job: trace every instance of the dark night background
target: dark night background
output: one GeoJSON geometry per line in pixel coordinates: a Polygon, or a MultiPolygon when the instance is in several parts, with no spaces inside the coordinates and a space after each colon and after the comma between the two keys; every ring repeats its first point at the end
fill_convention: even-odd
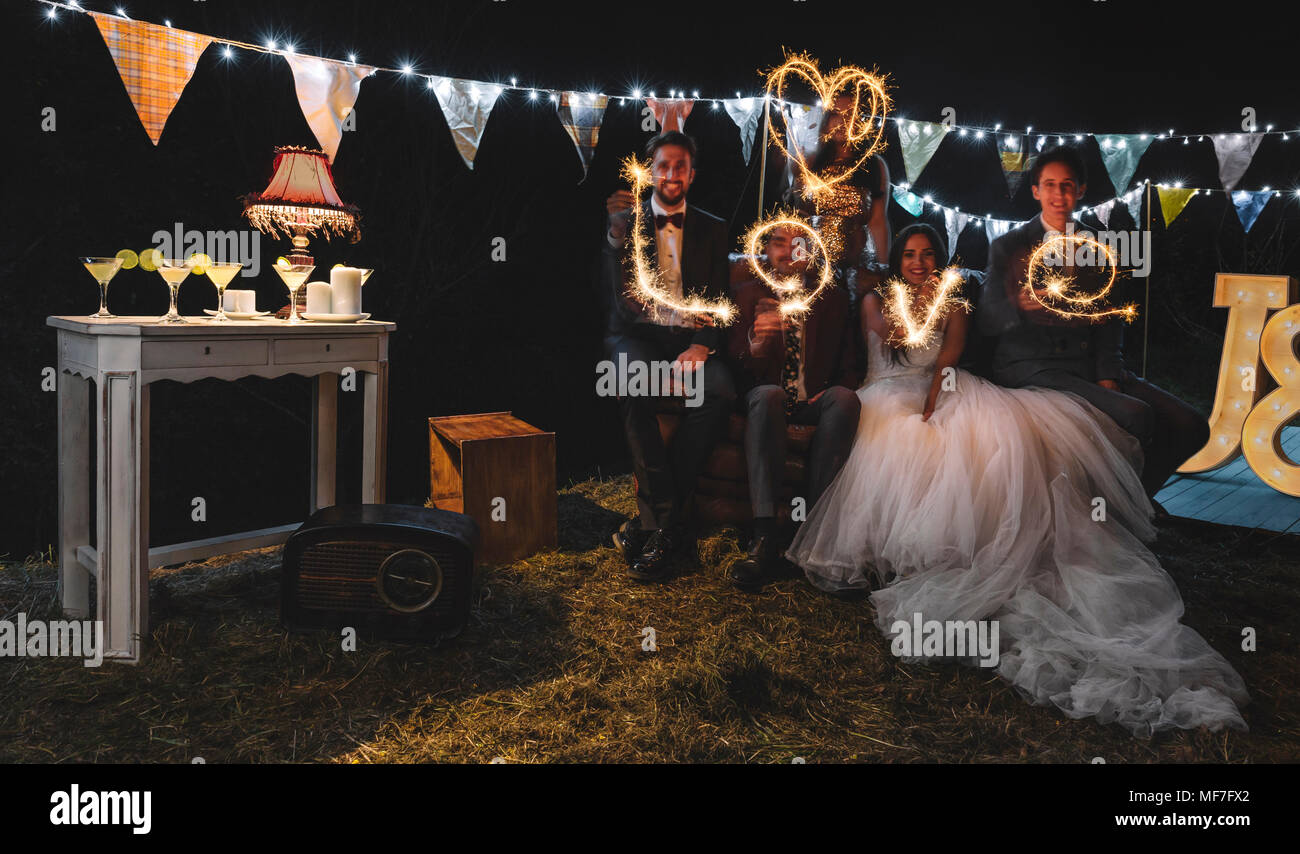
{"type": "MultiPolygon", "coordinates": [[[[762,92],[760,70],[780,63],[783,47],[810,52],[826,69],[846,60],[890,73],[899,116],[933,121],[953,106],[959,124],[1065,132],[1238,131],[1244,106],[1256,108],[1259,126],[1300,127],[1292,28],[1280,25],[1271,6],[1235,4],[1207,17],[1189,4],[1076,0],[1055,4],[762,2],[702,4],[576,4],[517,0],[441,3],[128,0],[131,17],[248,42],[292,41],[298,52],[394,67],[409,61],[422,73],[614,94],[675,88],[721,97],[762,92]]],[[[617,185],[618,161],[645,141],[636,109],[611,103],[588,180],[550,102],[507,91],[491,115],[472,174],[464,167],[424,78],[379,74],[362,85],[355,132],[346,134],[333,168],[341,195],[364,212],[362,239],[357,245],[312,241],[319,270],[340,261],[378,269],[365,290],[366,311],[399,324],[391,349],[389,501],[422,503],[428,494],[427,417],[505,409],[558,435],[559,482],[629,469],[613,403],[594,396],[594,365],[602,356],[590,271],[602,232],[603,200],[617,185]],[[507,238],[507,262],[489,258],[494,236],[507,238]]],[[[156,229],[246,229],[237,197],[266,186],[274,145],[316,144],[297,104],[291,72],[280,57],[240,50],[227,62],[216,45],[205,52],[156,149],[149,143],[96,27],[88,17],[64,11],[52,23],[32,0],[3,0],[0,10],[5,119],[0,187],[0,330],[5,368],[0,374],[0,557],[21,558],[56,542],[56,394],[40,391],[41,368],[58,363],[46,316],[94,312],[97,288],[75,256],[144,249],[156,229]],[[45,106],[57,110],[57,131],[40,131],[45,106]]],[[[299,520],[307,500],[308,380],[293,378],[153,386],[153,545],[299,520]],[[207,498],[207,524],[190,522],[190,498],[207,498]]],[[[1148,375],[1209,410],[1225,314],[1209,307],[1214,272],[1300,272],[1295,253],[1300,138],[1266,137],[1240,186],[1283,188],[1246,239],[1226,197],[1195,198],[1169,232],[1155,225],[1148,375]]],[[[1020,220],[1037,211],[1027,188],[1008,201],[992,140],[949,136],[914,189],[963,210],[1020,220]]],[[[692,202],[727,218],[737,238],[756,216],[758,170],[744,165],[734,123],[699,103],[686,126],[702,147],[692,202]]],[[[1135,176],[1218,188],[1216,161],[1209,142],[1154,142],[1135,176]]],[[[110,307],[117,314],[162,314],[168,301],[160,277],[137,269],[121,272],[110,287],[110,307]]],[[[359,499],[360,395],[343,394],[340,502],[359,499]]],[[[286,292],[269,265],[288,245],[262,236],[261,276],[231,286],[256,287],[260,309],[282,306],[286,292]]],[[[180,289],[182,314],[215,306],[212,284],[192,277],[180,289]]],[[[969,228],[956,249],[966,266],[983,267],[987,247],[980,228],[969,228]]],[[[1091,139],[1088,205],[1114,196],[1091,139]]],[[[895,181],[905,180],[893,127],[886,156],[895,181]]],[[[1141,320],[1130,330],[1129,363],[1141,366],[1141,320]]],[[[766,199],[776,199],[782,169],[774,157],[766,199]]],[[[891,201],[894,229],[912,219],[891,201]]],[[[1133,227],[1118,210],[1111,227],[1133,227]]]]}

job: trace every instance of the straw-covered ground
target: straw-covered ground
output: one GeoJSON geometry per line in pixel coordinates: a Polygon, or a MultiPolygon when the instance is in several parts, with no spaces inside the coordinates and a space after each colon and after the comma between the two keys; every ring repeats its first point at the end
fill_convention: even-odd
{"type": "MultiPolygon", "coordinates": [[[[958,665],[917,666],[900,663],[872,624],[870,602],[824,596],[800,580],[783,581],[758,597],[732,591],[723,572],[740,553],[732,530],[701,538],[697,554],[668,585],[645,587],[630,583],[608,536],[632,507],[630,478],[578,483],[560,495],[561,548],[508,566],[482,569],[468,626],[460,638],[436,648],[368,640],[346,653],[333,633],[287,634],[278,624],[279,554],[274,548],[154,572],[151,582],[152,633],[142,665],[86,668],[76,659],[0,658],[0,761],[11,762],[354,762],[700,762],[989,762],[1271,762],[1300,760],[1300,578],[1295,537],[1166,525],[1155,548],[1184,593],[1188,621],[1227,657],[1243,676],[1254,700],[1246,712],[1250,733],[1175,732],[1140,741],[1116,726],[1070,720],[1052,709],[1030,706],[992,673],[958,665]],[[1258,651],[1242,651],[1242,627],[1256,628],[1258,651]],[[643,650],[645,627],[654,628],[657,651],[643,650]]],[[[57,619],[54,567],[30,560],[0,569],[0,616],[57,619]]]]}

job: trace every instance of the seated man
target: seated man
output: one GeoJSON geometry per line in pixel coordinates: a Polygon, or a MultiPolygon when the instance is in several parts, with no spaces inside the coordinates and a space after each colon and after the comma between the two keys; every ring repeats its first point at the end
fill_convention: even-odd
{"type": "Polygon", "coordinates": [[[1049,232],[1065,232],[1077,202],[1086,191],[1086,171],[1081,156],[1071,148],[1061,147],[1040,154],[1031,171],[1032,193],[1041,205],[1041,215],[994,241],[990,249],[988,270],[977,315],[982,332],[996,338],[992,375],[999,384],[1010,387],[1038,386],[1075,393],[1112,418],[1120,427],[1140,441],[1145,457],[1141,479],[1149,497],[1155,495],[1178,466],[1209,441],[1208,421],[1188,404],[1125,369],[1122,350],[1122,322],[1118,317],[1099,323],[1087,318],[1063,318],[1047,310],[1023,288],[1031,254],[1049,232]]]}
{"type": "MultiPolygon", "coordinates": [[[[656,305],[648,307],[629,297],[629,230],[634,200],[629,190],[612,193],[607,202],[609,221],[601,268],[601,292],[607,308],[606,350],[614,364],[673,362],[675,371],[693,371],[699,399],[690,400],[669,454],[659,433],[654,396],[627,394],[620,399],[623,425],[638,484],[639,525],[626,524],[615,539],[628,563],[632,578],[649,582],[666,577],[670,555],[681,542],[681,516],[707,458],[724,429],[735,395],[730,369],[720,351],[725,345],[725,330],[695,317],[656,305]]],[[[645,219],[654,223],[655,257],[664,286],[678,297],[697,292],[711,300],[724,298],[728,293],[727,228],[723,220],[686,203],[686,194],[694,178],[695,143],[687,134],[669,130],[652,138],[647,145],[653,180],[652,198],[642,206],[645,219]]]]}
{"type": "MultiPolygon", "coordinates": [[[[744,442],[754,526],[748,557],[732,566],[729,577],[741,589],[756,590],[779,571],[789,532],[778,532],[776,502],[786,457],[787,423],[816,425],[809,456],[808,486],[803,498],[805,511],[811,509],[847,459],[857,429],[860,410],[854,336],[857,325],[850,310],[849,294],[841,287],[832,287],[820,295],[805,314],[783,317],[771,288],[756,278],[733,287],[739,317],[731,330],[729,352],[739,368],[738,380],[744,392],[747,418],[744,442]]],[[[792,261],[791,230],[778,228],[769,231],[766,252],[769,266],[780,276],[803,274],[809,280],[806,264],[792,261]]]]}

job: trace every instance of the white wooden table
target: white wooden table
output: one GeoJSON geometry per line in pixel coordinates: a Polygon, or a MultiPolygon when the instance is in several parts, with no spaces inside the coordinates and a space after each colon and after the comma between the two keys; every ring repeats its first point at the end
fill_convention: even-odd
{"type": "Polygon", "coordinates": [[[277,320],[216,323],[194,317],[186,324],[158,324],[155,317],[88,318],[59,316],[46,318],[58,335],[59,513],[59,580],[63,611],[72,618],[89,616],[89,577],[97,578],[97,619],[104,621],[104,657],[127,663],[139,662],[143,638],[148,634],[148,578],[150,568],[284,542],[296,524],[153,548],[149,547],[149,384],[163,379],[187,383],[206,378],[233,380],[250,375],[271,378],[292,374],[313,377],[312,459],[310,511],[335,503],[338,376],[351,367],[364,382],[363,503],[384,502],[387,434],[388,336],[395,323],[370,321],[353,324],[289,323],[277,320]],[[96,547],[90,546],[90,409],[87,383],[96,386],[96,547]]]}

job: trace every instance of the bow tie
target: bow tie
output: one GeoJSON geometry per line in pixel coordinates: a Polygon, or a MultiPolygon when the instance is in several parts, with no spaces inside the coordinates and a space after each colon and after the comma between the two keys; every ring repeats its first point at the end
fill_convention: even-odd
{"type": "Polygon", "coordinates": [[[668,215],[656,214],[655,219],[656,229],[663,229],[668,223],[679,229],[682,227],[683,216],[683,212],[678,212],[668,215]]]}

